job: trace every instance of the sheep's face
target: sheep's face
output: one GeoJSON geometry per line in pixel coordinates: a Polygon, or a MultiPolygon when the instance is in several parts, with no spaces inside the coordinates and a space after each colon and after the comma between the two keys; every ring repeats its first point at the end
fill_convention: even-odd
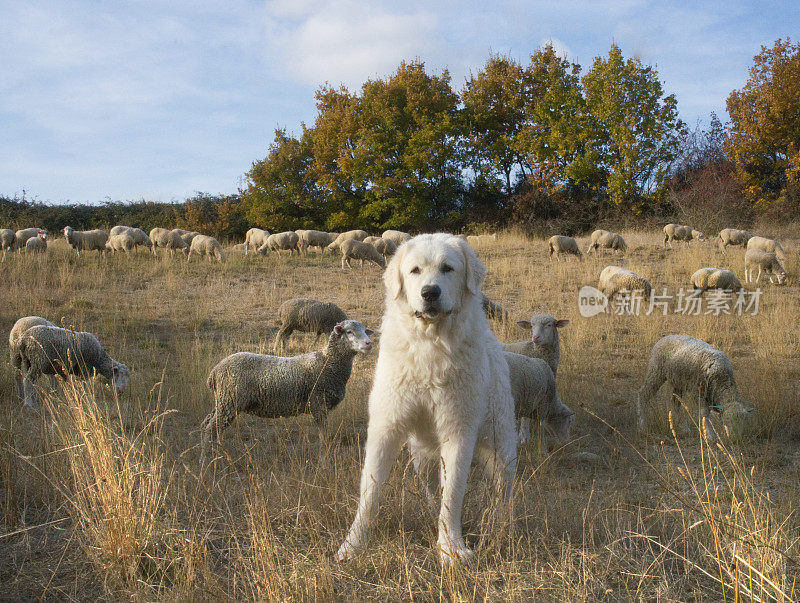
{"type": "Polygon", "coordinates": [[[544,425],[548,433],[559,439],[562,444],[568,444],[570,437],[570,432],[575,419],[575,413],[569,407],[565,407],[562,412],[549,416],[544,420],[544,425]]]}
{"type": "Polygon", "coordinates": [[[346,338],[351,350],[357,353],[367,353],[371,352],[373,345],[370,337],[375,331],[364,327],[361,322],[350,320],[339,322],[334,328],[334,332],[338,335],[346,338]]]}
{"type": "Polygon", "coordinates": [[[73,230],[71,227],[67,226],[62,229],[62,232],[66,239],[67,238],[68,238],[70,233],[74,231],[73,230]]]}
{"type": "Polygon", "coordinates": [[[700,241],[705,241],[706,239],[705,235],[701,232],[696,230],[692,230],[691,235],[692,233],[692,238],[697,240],[700,241]]]}
{"type": "Polygon", "coordinates": [[[115,361],[112,370],[113,372],[112,385],[118,395],[122,394],[129,384],[130,378],[130,372],[126,365],[115,361]]]}
{"type": "Polygon", "coordinates": [[[567,325],[570,321],[567,319],[556,319],[550,315],[544,314],[532,316],[531,321],[518,321],[518,325],[523,328],[531,330],[531,339],[534,344],[538,346],[555,346],[558,341],[558,336],[557,329],[567,325]]]}
{"type": "Polygon", "coordinates": [[[777,283],[778,285],[782,285],[786,284],[787,276],[786,272],[781,270],[776,272],[776,277],[777,283]]]}

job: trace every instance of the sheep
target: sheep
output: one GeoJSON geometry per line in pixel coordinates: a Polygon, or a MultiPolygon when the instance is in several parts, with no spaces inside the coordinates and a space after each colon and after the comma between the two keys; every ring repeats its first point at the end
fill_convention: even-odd
{"type": "Polygon", "coordinates": [[[292,298],[282,303],[278,311],[280,326],[273,348],[276,352],[284,349],[286,342],[293,331],[316,333],[315,344],[323,334],[329,334],[335,325],[347,319],[347,315],[337,304],[330,302],[323,302],[308,298],[292,298]]]}
{"type": "Polygon", "coordinates": [[[133,237],[135,247],[142,246],[152,249],[153,242],[148,235],[142,229],[133,227],[128,230],[129,234],[133,237]]]}
{"type": "Polygon", "coordinates": [[[397,249],[397,245],[390,239],[379,238],[375,237],[375,240],[370,242],[381,255],[387,260],[395,253],[397,249]]]}
{"type": "Polygon", "coordinates": [[[729,228],[725,228],[719,232],[716,238],[716,244],[725,255],[725,249],[728,245],[739,246],[746,246],[749,240],[753,235],[747,231],[729,228]]]}
{"type": "Polygon", "coordinates": [[[299,248],[302,254],[307,254],[310,247],[318,247],[323,253],[327,246],[331,244],[338,236],[337,234],[314,230],[297,231],[299,238],[299,248]]]}
{"type": "Polygon", "coordinates": [[[300,255],[300,250],[298,245],[299,239],[298,235],[292,231],[286,231],[286,232],[271,234],[262,246],[258,248],[257,252],[263,255],[270,251],[274,251],[280,255],[281,250],[288,250],[291,257],[292,252],[297,251],[300,255]]]}
{"type": "MultiPolygon", "coordinates": [[[[715,435],[709,417],[709,410],[722,411],[723,420],[733,435],[741,435],[745,416],[754,410],[745,408],[734,378],[732,365],[727,355],[706,342],[684,335],[667,335],[659,340],[653,347],[642,387],[638,390],[637,411],[639,430],[645,430],[645,407],[665,382],[669,382],[672,389],[673,408],[676,413],[680,410],[682,397],[688,406],[699,401],[702,426],[708,439],[714,441],[715,435]]],[[[686,427],[685,416],[678,427],[683,431],[686,427]]]]}
{"type": "Polygon", "coordinates": [[[381,238],[391,241],[398,247],[405,242],[411,239],[411,235],[405,232],[394,230],[387,230],[382,233],[381,238]]]}
{"type": "Polygon", "coordinates": [[[485,245],[497,241],[497,233],[492,234],[472,235],[466,236],[466,240],[468,244],[472,247],[485,245]]]}
{"type": "Polygon", "coordinates": [[[40,234],[39,236],[34,237],[27,240],[25,244],[25,253],[27,254],[36,253],[41,254],[47,252],[47,243],[46,239],[44,235],[40,234]]]}
{"type": "Polygon", "coordinates": [[[571,322],[567,319],[558,319],[548,314],[539,314],[531,317],[530,321],[518,321],[517,325],[524,329],[531,331],[531,338],[525,341],[502,344],[504,351],[516,353],[533,358],[539,358],[545,361],[556,376],[560,359],[560,345],[558,329],[566,326],[571,322]]]}
{"type": "Polygon", "coordinates": [[[651,293],[652,287],[649,281],[633,272],[618,266],[607,266],[600,274],[598,285],[598,289],[607,297],[610,302],[617,293],[624,291],[631,292],[638,291],[642,291],[645,298],[649,298],[651,293]]]}
{"type": "Polygon", "coordinates": [[[15,236],[16,241],[15,244],[18,252],[25,248],[25,244],[28,239],[42,235],[46,238],[48,235],[48,230],[37,228],[27,228],[16,231],[15,236]]]}
{"type": "Polygon", "coordinates": [[[697,270],[691,277],[690,281],[697,296],[710,289],[716,289],[734,292],[743,289],[742,284],[733,272],[729,270],[708,267],[697,270]]]}
{"type": "Polygon", "coordinates": [[[667,248],[667,242],[672,247],[672,240],[685,241],[687,244],[692,240],[706,241],[706,239],[703,233],[688,226],[672,223],[664,226],[663,230],[665,235],[664,243],[664,247],[667,248]]]}
{"type": "Polygon", "coordinates": [[[354,239],[350,239],[341,244],[340,249],[342,253],[342,270],[345,271],[345,264],[352,269],[350,262],[351,258],[360,260],[362,267],[364,260],[370,261],[376,264],[383,269],[386,267],[386,259],[376,248],[369,244],[354,239]]]}
{"type": "Polygon", "coordinates": [[[549,256],[551,260],[555,252],[557,260],[568,254],[576,255],[582,262],[583,258],[583,255],[579,248],[576,240],[571,237],[559,235],[554,235],[548,240],[549,250],[549,256]]]}
{"type": "Polygon", "coordinates": [[[259,228],[251,228],[247,231],[244,245],[245,255],[247,255],[252,246],[254,252],[255,251],[267,242],[266,241],[270,234],[268,230],[264,230],[259,228]]]}
{"type": "Polygon", "coordinates": [[[192,238],[188,254],[187,255],[187,261],[191,260],[192,255],[197,255],[201,257],[205,256],[209,262],[213,257],[222,262],[226,261],[226,257],[219,242],[213,237],[206,235],[197,235],[192,238]]]}
{"type": "Polygon", "coordinates": [[[759,249],[765,252],[772,253],[782,262],[786,262],[786,255],[781,245],[778,241],[764,237],[758,236],[752,236],[747,242],[746,249],[759,249]]]}
{"type": "Polygon", "coordinates": [[[0,229],[0,249],[2,252],[2,257],[4,261],[7,250],[8,251],[13,251],[15,247],[16,239],[16,235],[14,231],[10,229],[0,229]]]}
{"type": "Polygon", "coordinates": [[[157,249],[162,248],[169,251],[174,256],[175,250],[179,250],[188,255],[190,245],[186,243],[177,232],[162,228],[153,228],[150,232],[149,236],[153,244],[152,251],[154,255],[157,255],[157,249]]]}
{"type": "Polygon", "coordinates": [[[515,414],[520,421],[519,432],[519,445],[525,444],[530,437],[530,424],[532,419],[539,430],[539,452],[543,455],[548,454],[545,436],[546,430],[556,436],[564,444],[568,443],[570,430],[574,421],[574,413],[559,397],[553,372],[545,361],[539,358],[531,358],[524,355],[506,351],[505,356],[509,369],[511,392],[515,402],[515,414]]]}
{"type": "Polygon", "coordinates": [[[122,231],[121,233],[110,236],[108,241],[106,244],[106,248],[112,252],[123,251],[128,254],[135,249],[135,241],[130,231],[122,231]]]}
{"type": "Polygon", "coordinates": [[[337,250],[341,250],[341,247],[346,241],[351,240],[363,241],[368,235],[365,230],[351,230],[340,234],[324,249],[332,253],[337,250]]]}
{"type": "Polygon", "coordinates": [[[590,241],[590,245],[586,253],[593,251],[597,253],[600,248],[614,250],[624,254],[627,249],[627,245],[622,236],[618,234],[604,230],[598,229],[591,234],[590,241]]]}
{"type": "Polygon", "coordinates": [[[482,294],[482,308],[488,319],[495,320],[508,320],[508,312],[503,306],[494,302],[483,293],[482,294]]]}
{"type": "Polygon", "coordinates": [[[62,231],[70,246],[75,250],[79,257],[81,251],[89,251],[96,250],[103,256],[107,251],[106,244],[109,238],[108,232],[98,229],[87,231],[75,231],[69,226],[65,226],[62,231]]]}
{"type": "Polygon", "coordinates": [[[171,231],[177,233],[184,242],[188,245],[190,245],[193,239],[201,233],[194,231],[189,231],[182,229],[176,228],[171,231]]]}
{"type": "Polygon", "coordinates": [[[93,334],[88,332],[77,332],[50,325],[37,325],[25,330],[19,342],[18,368],[22,374],[25,405],[31,408],[38,407],[38,398],[33,385],[40,375],[58,375],[64,377],[71,375],[88,378],[95,372],[106,378],[119,396],[129,384],[130,373],[127,366],[115,360],[107,353],[93,334]]]}
{"type": "MultiPolygon", "coordinates": [[[[13,325],[9,335],[9,343],[10,365],[18,369],[21,367],[21,358],[20,354],[19,343],[25,331],[34,326],[56,326],[55,324],[40,316],[28,316],[18,319],[13,325]]],[[[17,395],[20,400],[23,399],[24,394],[22,373],[17,371],[15,382],[16,382],[17,395]]],[[[51,379],[51,385],[55,385],[51,379]]]]}
{"type": "Polygon", "coordinates": [[[379,240],[383,240],[382,239],[381,237],[373,236],[367,236],[362,242],[370,244],[374,246],[374,243],[379,240]]]}
{"type": "Polygon", "coordinates": [[[772,275],[774,273],[778,285],[784,285],[787,278],[786,272],[775,254],[766,252],[756,248],[752,248],[747,250],[745,254],[745,282],[753,282],[758,283],[763,272],[770,275],[769,279],[770,283],[774,283],[772,275]],[[752,273],[757,265],[758,269],[758,274],[754,281],[752,273]]]}
{"type": "Polygon", "coordinates": [[[283,357],[241,352],[226,357],[212,369],[207,380],[207,385],[214,395],[214,409],[202,422],[201,466],[204,464],[207,448],[210,443],[219,439],[224,429],[229,426],[239,412],[244,412],[265,418],[275,418],[311,413],[321,431],[325,428],[327,413],[338,405],[344,398],[355,354],[371,352],[373,331],[355,320],[344,320],[333,326],[325,349],[293,357],[283,357]]]}

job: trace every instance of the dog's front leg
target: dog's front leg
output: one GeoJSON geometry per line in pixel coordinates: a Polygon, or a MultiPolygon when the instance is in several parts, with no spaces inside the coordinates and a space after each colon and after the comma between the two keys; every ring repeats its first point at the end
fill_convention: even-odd
{"type": "Polygon", "coordinates": [[[473,432],[459,437],[451,437],[441,445],[441,453],[442,463],[441,467],[442,501],[439,516],[439,528],[438,543],[440,551],[440,558],[443,564],[450,565],[469,561],[473,554],[463,541],[461,519],[469,469],[474,455],[477,433],[473,432]]]}

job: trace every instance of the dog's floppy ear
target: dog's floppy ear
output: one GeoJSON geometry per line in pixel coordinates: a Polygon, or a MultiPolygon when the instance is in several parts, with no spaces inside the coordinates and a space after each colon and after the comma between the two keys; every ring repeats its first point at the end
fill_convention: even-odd
{"type": "Polygon", "coordinates": [[[465,260],[465,283],[468,290],[474,295],[480,293],[482,283],[486,273],[486,269],[473,249],[469,246],[465,240],[455,237],[453,237],[464,254],[465,260]]]}
{"type": "Polygon", "coordinates": [[[397,299],[402,289],[402,276],[400,272],[400,265],[406,251],[407,245],[404,244],[399,247],[397,251],[390,260],[384,272],[383,278],[385,286],[392,299],[397,299]]]}

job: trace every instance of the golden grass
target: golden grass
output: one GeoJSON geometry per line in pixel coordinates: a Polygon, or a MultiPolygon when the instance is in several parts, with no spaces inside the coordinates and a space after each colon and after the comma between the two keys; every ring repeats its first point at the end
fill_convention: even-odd
{"type": "MultiPolygon", "coordinates": [[[[45,257],[9,256],[0,266],[0,330],[7,332],[18,317],[33,314],[96,333],[112,355],[132,368],[131,387],[118,401],[103,384],[71,382],[45,396],[41,413],[24,412],[13,393],[14,374],[6,362],[0,368],[0,580],[5,598],[133,598],[143,600],[429,599],[556,600],[797,600],[800,469],[798,405],[798,285],[777,288],[764,284],[759,316],[579,316],[576,297],[580,285],[595,284],[604,265],[621,264],[648,278],[656,289],[685,287],[692,272],[703,266],[729,267],[742,276],[743,252],[733,247],[724,257],[709,244],[695,243],[664,252],[658,232],[623,231],[630,253],[549,262],[545,241],[510,232],[477,250],[489,270],[484,289],[518,320],[543,311],[572,321],[562,332],[562,359],[558,380],[562,398],[579,414],[571,443],[544,460],[523,449],[511,518],[497,510],[493,490],[479,479],[471,485],[464,514],[465,533],[477,552],[474,566],[442,571],[434,551],[435,525],[405,458],[397,466],[386,489],[369,551],[351,563],[337,564],[331,559],[355,512],[366,421],[365,408],[375,357],[357,358],[345,401],[331,415],[328,443],[323,447],[308,417],[271,421],[241,416],[225,434],[222,459],[204,474],[199,469],[199,423],[212,404],[204,383],[209,369],[226,354],[240,350],[268,352],[274,339],[276,309],[288,297],[307,296],[334,301],[370,327],[378,327],[383,304],[380,271],[373,266],[342,273],[337,257],[267,258],[231,253],[225,265],[148,256],[74,257],[59,239],[45,257]],[[653,342],[667,333],[684,333],[705,339],[730,354],[742,393],[758,408],[757,433],[737,447],[709,446],[698,434],[677,438],[671,433],[663,390],[646,436],[635,432],[634,400],[653,342]]],[[[789,275],[800,274],[793,231],[785,228],[789,275]]],[[[501,340],[518,340],[527,335],[513,323],[493,325],[501,340]]],[[[302,334],[291,339],[289,353],[306,351],[314,338],[302,334]]]]}

